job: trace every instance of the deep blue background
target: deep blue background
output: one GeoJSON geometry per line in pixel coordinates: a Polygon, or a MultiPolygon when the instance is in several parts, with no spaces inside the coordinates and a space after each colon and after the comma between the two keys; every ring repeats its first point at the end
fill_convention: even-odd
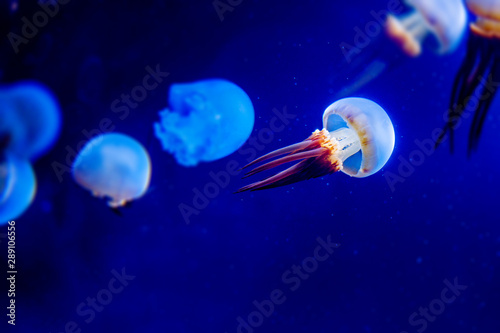
{"type": "MultiPolygon", "coordinates": [[[[338,75],[340,68],[346,69],[339,43],[353,43],[355,29],[373,20],[369,11],[387,9],[386,0],[326,1],[244,1],[220,21],[210,1],[71,1],[15,55],[6,37],[2,37],[0,79],[4,83],[30,78],[43,82],[57,94],[64,114],[64,129],[55,149],[34,164],[40,186],[33,205],[17,222],[17,324],[13,332],[63,332],[67,321],[76,321],[85,332],[236,332],[238,315],[245,318],[255,309],[251,302],[267,299],[274,288],[285,290],[287,300],[254,332],[417,332],[407,321],[411,314],[440,296],[446,278],[469,286],[426,330],[430,332],[498,332],[500,328],[500,253],[498,139],[500,125],[499,98],[491,108],[478,151],[467,159],[465,142],[471,119],[458,129],[458,146],[453,156],[444,144],[392,192],[383,173],[398,173],[399,157],[406,159],[417,147],[414,141],[429,138],[434,129],[442,126],[454,75],[465,54],[465,39],[459,51],[441,58],[429,52],[417,59],[403,59],[397,67],[357,93],[382,105],[395,123],[396,148],[384,170],[367,179],[353,179],[341,173],[277,189],[236,195],[232,192],[249,182],[236,177],[187,225],[177,207],[182,203],[192,205],[194,187],[201,190],[211,179],[208,173],[223,171],[230,160],[246,165],[249,156],[237,152],[219,161],[187,169],[176,164],[174,158],[163,152],[151,129],[159,110],[166,106],[168,85],[213,77],[227,78],[242,87],[254,102],[256,117],[254,135],[267,126],[275,108],[298,115],[260,154],[303,140],[321,124],[322,113],[351,78],[338,75]],[[110,118],[118,131],[134,136],[148,148],[154,165],[150,192],[118,216],[75,183],[67,172],[60,183],[51,165],[55,161],[65,163],[67,145],[76,150],[79,142],[86,139],[81,131],[97,129],[102,118],[110,118]],[[318,237],[329,236],[341,245],[294,293],[282,281],[282,273],[312,254],[318,237]],[[110,109],[111,102],[141,83],[148,66],[157,66],[171,74],[123,121],[110,109]],[[107,287],[113,269],[122,270],[137,277],[88,325],[76,312],[77,305],[107,287]]],[[[21,1],[17,12],[2,16],[2,35],[21,31],[21,16],[31,17],[40,7],[21,1]]],[[[6,302],[2,301],[2,328],[5,323],[6,302]]],[[[6,242],[2,239],[2,259],[5,264],[6,242]]],[[[373,41],[370,47],[386,47],[373,41]]]]}

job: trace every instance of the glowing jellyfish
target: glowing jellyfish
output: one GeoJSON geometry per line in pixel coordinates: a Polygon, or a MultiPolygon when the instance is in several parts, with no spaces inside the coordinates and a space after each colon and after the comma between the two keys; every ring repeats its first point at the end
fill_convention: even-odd
{"type": "MultiPolygon", "coordinates": [[[[467,13],[462,0],[406,0],[407,4],[413,8],[410,12],[400,16],[388,15],[385,21],[385,30],[390,42],[395,44],[406,56],[415,57],[420,56],[424,48],[430,49],[440,55],[449,54],[456,50],[462,39],[467,26],[467,13]]],[[[351,52],[362,53],[358,58],[347,66],[349,72],[342,75],[350,78],[353,82],[343,88],[337,96],[341,97],[352,94],[388,70],[397,66],[406,57],[400,58],[400,53],[383,39],[369,41],[375,51],[371,53],[366,50],[359,51],[356,47],[349,52],[344,51],[345,55],[350,58],[354,56],[351,52]]]]}
{"type": "Polygon", "coordinates": [[[15,219],[21,215],[30,205],[34,197],[36,190],[36,178],[30,163],[26,160],[20,158],[13,154],[5,153],[4,158],[0,164],[0,225],[4,224],[11,220],[15,219]]]}
{"type": "Polygon", "coordinates": [[[111,133],[95,137],[80,151],[73,164],[73,176],[76,182],[84,188],[92,192],[94,196],[108,199],[108,205],[113,208],[123,206],[127,203],[142,196],[148,188],[151,176],[151,164],[149,155],[143,146],[134,139],[124,134],[111,133]]]}
{"type": "Polygon", "coordinates": [[[161,121],[154,124],[156,137],[160,140],[164,149],[175,156],[178,163],[185,166],[195,166],[201,161],[206,162],[213,161],[224,157],[234,152],[241,147],[250,135],[254,124],[254,110],[250,98],[242,89],[233,83],[222,79],[210,79],[197,82],[171,85],[169,93],[169,108],[160,112],[161,121]]]}
{"type": "Polygon", "coordinates": [[[441,138],[442,140],[448,131],[450,135],[450,148],[453,152],[454,132],[457,123],[464,113],[474,113],[472,125],[470,129],[468,143],[468,153],[477,148],[481,132],[489,109],[498,89],[498,82],[500,82],[500,0],[467,0],[466,4],[469,10],[477,17],[475,22],[470,24],[470,32],[466,57],[454,81],[447,122],[441,138]]]}
{"type": "Polygon", "coordinates": [[[401,48],[406,54],[413,57],[418,56],[422,53],[422,46],[426,38],[430,40],[430,48],[434,49],[438,54],[444,54],[452,52],[457,48],[461,40],[466,27],[467,17],[467,12],[461,0],[407,0],[407,3],[415,9],[411,13],[398,17],[389,14],[386,23],[386,29],[387,33],[401,48]]]}
{"type": "Polygon", "coordinates": [[[52,147],[60,132],[61,122],[60,110],[56,100],[52,93],[46,87],[34,82],[20,82],[13,85],[0,88],[0,136],[5,137],[9,137],[9,145],[5,148],[21,157],[34,160],[52,147]]]}
{"type": "Polygon", "coordinates": [[[357,178],[367,177],[377,172],[386,164],[392,153],[395,142],[395,135],[392,123],[386,112],[377,104],[367,99],[361,98],[346,98],[331,104],[325,111],[323,115],[323,129],[314,131],[311,136],[304,141],[272,152],[255,160],[249,164],[245,168],[255,164],[281,155],[285,156],[260,166],[247,173],[245,177],[267,170],[288,162],[301,161],[287,169],[273,176],[241,188],[238,192],[260,190],[282,186],[340,171],[357,178]]]}

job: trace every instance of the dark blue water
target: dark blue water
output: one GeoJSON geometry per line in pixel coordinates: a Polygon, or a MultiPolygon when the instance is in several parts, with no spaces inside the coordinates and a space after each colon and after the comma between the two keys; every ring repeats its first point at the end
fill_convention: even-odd
{"type": "MultiPolygon", "coordinates": [[[[396,55],[382,32],[374,35],[355,59],[368,64],[372,53],[391,59],[395,66],[353,95],[374,100],[388,112],[395,126],[397,147],[383,171],[361,180],[340,173],[271,190],[232,194],[250,181],[238,175],[225,176],[228,168],[237,169],[259,155],[302,140],[322,125],[322,112],[352,80],[349,75],[339,74],[350,69],[339,46],[342,42],[354,44],[356,26],[363,30],[374,19],[370,12],[388,9],[387,1],[235,1],[221,21],[211,1],[69,1],[15,53],[7,37],[2,37],[0,65],[1,81],[7,83],[29,78],[41,81],[54,91],[63,109],[63,131],[55,147],[34,165],[38,180],[38,193],[30,209],[16,221],[16,326],[7,325],[7,282],[2,283],[2,332],[478,332],[500,331],[500,245],[498,132],[500,127],[500,99],[492,104],[477,151],[467,158],[466,143],[471,117],[457,129],[455,154],[450,154],[447,141],[437,150],[421,147],[444,122],[453,80],[464,56],[466,41],[451,55],[439,56],[427,51],[417,59],[396,55]],[[253,139],[240,151],[218,161],[191,168],[182,167],[162,149],[152,130],[160,109],[167,106],[167,90],[172,83],[193,81],[214,77],[225,78],[241,86],[252,99],[256,115],[253,139]],[[75,184],[69,172],[54,171],[55,162],[68,166],[87,138],[99,132],[104,118],[118,132],[129,134],[144,144],[152,157],[153,171],[150,192],[117,215],[103,203],[75,184]],[[111,104],[141,85],[149,69],[159,71],[158,84],[143,100],[118,111],[111,104]],[[261,133],[279,113],[279,129],[270,138],[261,133]],[[200,194],[216,175],[222,179],[210,197],[200,194]],[[190,206],[188,215],[179,208],[190,206]]],[[[23,15],[30,20],[40,9],[39,4],[20,1],[17,11],[2,15],[2,34],[21,33],[23,15]]],[[[6,263],[6,239],[2,237],[2,262],[6,263]]]]}

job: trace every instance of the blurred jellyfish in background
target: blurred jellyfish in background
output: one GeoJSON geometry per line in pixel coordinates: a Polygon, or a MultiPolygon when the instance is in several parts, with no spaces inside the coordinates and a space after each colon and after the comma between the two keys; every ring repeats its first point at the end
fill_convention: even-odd
{"type": "Polygon", "coordinates": [[[462,116],[474,113],[472,125],[470,129],[468,141],[468,152],[477,149],[480,135],[490,107],[500,84],[500,0],[467,0],[466,4],[470,12],[476,16],[475,21],[471,23],[466,57],[458,72],[453,85],[447,121],[441,139],[449,132],[450,136],[450,148],[453,153],[454,147],[454,131],[462,116]]]}
{"type": "Polygon", "coordinates": [[[84,188],[92,192],[94,196],[108,200],[108,205],[112,208],[117,208],[125,205],[129,202],[144,195],[148,188],[151,176],[151,163],[149,155],[145,148],[137,141],[129,136],[117,133],[111,133],[98,136],[89,141],[76,157],[73,166],[73,176],[76,182],[84,188]]]}
{"type": "Polygon", "coordinates": [[[348,72],[341,75],[350,77],[353,83],[343,88],[337,97],[344,97],[353,93],[379,76],[386,71],[397,66],[400,61],[409,57],[417,57],[421,55],[424,49],[429,49],[440,55],[450,54],[456,50],[463,38],[467,22],[467,13],[462,0],[406,0],[406,4],[412,8],[409,12],[399,16],[389,14],[385,20],[384,28],[388,38],[379,39],[374,41],[372,47],[376,52],[363,52],[350,66],[346,66],[348,72]],[[401,57],[401,50],[404,56],[401,57]]]}
{"type": "Polygon", "coordinates": [[[155,134],[162,144],[163,149],[174,155],[178,163],[184,166],[195,166],[200,162],[209,162],[225,157],[239,149],[250,136],[254,123],[254,110],[251,100],[245,92],[234,83],[220,79],[210,79],[190,83],[174,84],[170,87],[169,96],[169,107],[159,113],[161,120],[154,124],[155,134]]]}
{"type": "Polygon", "coordinates": [[[444,54],[452,52],[457,48],[461,41],[466,26],[467,14],[461,0],[407,0],[408,4],[413,7],[413,11],[407,14],[398,17],[391,15],[387,16],[386,27],[386,31],[389,37],[394,40],[407,55],[414,57],[419,56],[422,52],[422,48],[427,39],[429,48],[439,54],[444,54]]]}
{"type": "Polygon", "coordinates": [[[18,157],[11,153],[5,153],[0,164],[0,225],[6,224],[10,220],[16,219],[29,207],[34,197],[36,190],[36,180],[34,172],[29,161],[18,157]]]}
{"type": "Polygon", "coordinates": [[[60,110],[57,101],[51,92],[41,84],[33,82],[20,82],[12,85],[0,87],[0,225],[20,216],[30,205],[36,192],[36,178],[30,163],[49,150],[55,142],[60,132],[61,122],[60,110]]]}
{"type": "Polygon", "coordinates": [[[0,88],[0,136],[8,136],[10,141],[7,147],[3,148],[15,153],[17,156],[32,160],[34,160],[39,157],[53,146],[59,134],[61,125],[61,116],[59,107],[53,94],[46,88],[40,84],[33,82],[20,82],[9,86],[0,88]]]}
{"type": "Polygon", "coordinates": [[[390,119],[385,110],[373,101],[363,98],[345,98],[330,105],[323,113],[323,129],[314,131],[311,136],[303,141],[274,151],[255,160],[243,168],[246,168],[260,162],[280,156],[284,156],[262,165],[247,173],[245,178],[260,172],[274,168],[283,164],[295,161],[299,162],[281,172],[255,183],[245,186],[236,192],[260,190],[282,186],[313,178],[320,177],[340,171],[352,177],[361,178],[367,177],[377,172],[387,163],[394,149],[395,139],[394,128],[390,119]]]}

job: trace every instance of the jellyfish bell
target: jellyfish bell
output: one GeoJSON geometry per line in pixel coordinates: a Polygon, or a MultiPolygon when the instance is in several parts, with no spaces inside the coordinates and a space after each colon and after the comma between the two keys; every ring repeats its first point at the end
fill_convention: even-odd
{"type": "Polygon", "coordinates": [[[8,152],[3,154],[3,158],[0,161],[0,225],[5,224],[10,220],[16,219],[23,214],[32,202],[36,192],[36,177],[29,161],[18,157],[14,154],[8,152]]]}
{"type": "Polygon", "coordinates": [[[377,172],[386,164],[390,157],[394,148],[395,142],[395,138],[394,129],[391,121],[385,110],[376,103],[370,100],[363,98],[347,98],[338,101],[330,105],[325,111],[323,117],[323,125],[326,130],[331,133],[337,131],[350,134],[351,140],[356,143],[360,142],[359,149],[353,154],[351,145],[345,149],[350,155],[343,160],[343,168],[341,171],[351,176],[361,178],[369,176],[377,172]]]}
{"type": "Polygon", "coordinates": [[[456,50],[461,41],[467,26],[467,13],[462,0],[406,0],[407,4],[413,9],[409,12],[401,15],[389,14],[386,19],[376,18],[383,24],[388,38],[375,38],[360,51],[358,47],[351,47],[352,52],[343,51],[348,63],[341,66],[336,70],[336,81],[349,79],[334,97],[341,98],[352,95],[384,73],[393,70],[409,57],[417,57],[423,53],[425,49],[430,49],[440,55],[449,54],[456,50]],[[353,59],[354,54],[358,55],[353,59]]]}
{"type": "Polygon", "coordinates": [[[23,81],[10,86],[0,87],[0,135],[8,135],[10,138],[10,142],[7,148],[21,157],[33,160],[39,157],[53,146],[59,134],[61,125],[61,116],[60,109],[55,97],[48,88],[36,82],[28,81],[23,81]]]}
{"type": "Polygon", "coordinates": [[[466,29],[467,17],[466,10],[461,0],[407,0],[408,5],[414,8],[412,12],[398,17],[391,15],[388,16],[386,22],[386,31],[389,37],[395,41],[407,55],[414,57],[419,56],[422,52],[422,46],[424,41],[430,37],[433,42],[435,51],[439,54],[444,54],[453,52],[459,44],[466,29]]]}
{"type": "Polygon", "coordinates": [[[452,90],[451,98],[447,116],[447,121],[441,136],[437,141],[437,145],[442,142],[446,134],[450,133],[450,151],[454,151],[454,132],[461,117],[465,117],[470,114],[474,114],[468,140],[468,150],[469,154],[478,147],[479,140],[486,117],[500,85],[500,0],[466,0],[468,10],[476,16],[475,20],[471,24],[466,56],[455,78],[452,90]]]}
{"type": "Polygon", "coordinates": [[[319,177],[339,171],[357,178],[367,177],[379,171],[388,161],[394,148],[395,140],[394,128],[388,115],[379,105],[370,100],[362,98],[345,98],[331,104],[325,111],[323,115],[323,129],[314,131],[311,136],[304,141],[275,151],[261,157],[248,164],[245,168],[260,162],[280,156],[286,155],[260,166],[247,173],[245,177],[267,170],[288,162],[301,161],[278,174],[241,188],[238,192],[259,190],[287,185],[309,179],[319,177]]]}
{"type": "Polygon", "coordinates": [[[161,121],[154,124],[155,134],[162,144],[163,148],[174,156],[179,164],[186,166],[194,166],[201,162],[213,161],[224,157],[232,153],[241,147],[250,135],[254,124],[254,111],[252,103],[247,94],[240,87],[233,83],[222,79],[210,79],[189,83],[175,84],[170,87],[169,96],[169,108],[160,112],[161,121]]]}
{"type": "Polygon", "coordinates": [[[129,202],[144,195],[148,188],[151,176],[151,163],[149,155],[146,150],[139,142],[127,135],[115,133],[110,133],[98,136],[94,138],[84,146],[75,159],[72,171],[75,181],[84,188],[92,192],[94,196],[107,199],[109,207],[114,208],[124,206],[129,202]]]}

